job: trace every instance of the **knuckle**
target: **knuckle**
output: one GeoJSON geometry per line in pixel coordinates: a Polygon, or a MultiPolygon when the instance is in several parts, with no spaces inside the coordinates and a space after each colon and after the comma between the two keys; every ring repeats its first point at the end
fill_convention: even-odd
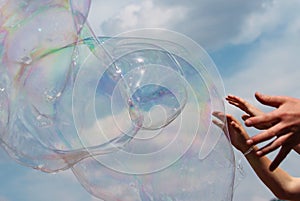
{"type": "Polygon", "coordinates": [[[282,111],[280,114],[280,118],[282,119],[286,119],[289,118],[290,114],[288,111],[282,111]]]}
{"type": "Polygon", "coordinates": [[[278,147],[283,145],[283,141],[279,139],[278,139],[274,141],[273,144],[273,145],[278,147]]]}

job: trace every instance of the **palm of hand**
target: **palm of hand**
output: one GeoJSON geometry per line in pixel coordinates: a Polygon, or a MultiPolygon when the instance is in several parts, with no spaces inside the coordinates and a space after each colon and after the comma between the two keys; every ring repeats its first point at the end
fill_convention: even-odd
{"type": "Polygon", "coordinates": [[[241,123],[232,116],[230,115],[226,115],[227,119],[228,129],[230,136],[231,142],[234,147],[244,153],[249,149],[246,143],[246,140],[250,138],[249,137],[247,133],[241,123]]]}

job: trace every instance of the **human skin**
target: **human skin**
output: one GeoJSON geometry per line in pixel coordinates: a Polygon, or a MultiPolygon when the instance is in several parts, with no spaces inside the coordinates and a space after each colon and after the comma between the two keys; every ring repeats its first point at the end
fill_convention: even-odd
{"type": "Polygon", "coordinates": [[[248,153],[245,156],[247,160],[257,175],[272,192],[276,196],[281,199],[288,200],[300,200],[300,178],[293,177],[286,172],[280,168],[278,168],[272,172],[269,168],[271,161],[268,157],[264,156],[257,156],[255,153],[258,149],[257,145],[253,147],[253,151],[247,152],[251,146],[246,143],[249,138],[250,138],[246,131],[240,122],[231,115],[226,115],[221,112],[214,112],[213,115],[219,120],[213,120],[214,123],[221,128],[226,132],[226,128],[223,124],[227,123],[228,132],[232,145],[238,150],[243,153],[248,153]]]}
{"type": "MultiPolygon", "coordinates": [[[[300,145],[299,147],[300,139],[300,100],[292,97],[284,96],[272,96],[266,95],[259,93],[255,93],[255,96],[258,101],[264,105],[269,106],[277,108],[269,113],[261,113],[257,115],[248,115],[247,118],[244,118],[246,126],[250,127],[252,126],[261,129],[265,129],[265,130],[247,140],[247,145],[257,145],[268,140],[272,141],[255,152],[259,157],[267,154],[279,148],[280,150],[271,164],[269,169],[273,170],[278,167],[293,148],[296,152],[300,153],[300,145]]],[[[241,106],[235,105],[236,106],[243,110],[241,106]]]]}

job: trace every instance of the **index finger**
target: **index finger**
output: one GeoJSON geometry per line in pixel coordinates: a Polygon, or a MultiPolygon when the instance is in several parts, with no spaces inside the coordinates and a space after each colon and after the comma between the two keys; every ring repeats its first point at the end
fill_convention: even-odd
{"type": "Polygon", "coordinates": [[[250,145],[255,145],[259,143],[263,142],[270,139],[279,134],[280,134],[284,127],[279,123],[268,129],[263,132],[256,135],[247,140],[247,144],[250,145]]]}
{"type": "Polygon", "coordinates": [[[267,124],[271,125],[269,127],[275,122],[279,119],[276,113],[276,110],[272,111],[272,112],[257,116],[251,117],[246,120],[245,121],[245,125],[249,127],[251,126],[255,126],[263,124],[267,124]]]}

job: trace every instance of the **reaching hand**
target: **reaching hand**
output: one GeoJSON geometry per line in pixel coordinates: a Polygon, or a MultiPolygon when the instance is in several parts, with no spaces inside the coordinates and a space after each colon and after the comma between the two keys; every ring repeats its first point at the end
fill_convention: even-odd
{"type": "Polygon", "coordinates": [[[225,120],[225,114],[221,112],[213,112],[213,115],[219,119],[221,121],[213,120],[213,124],[214,123],[222,129],[226,134],[226,130],[223,130],[227,127],[224,126],[226,120],[227,123],[229,134],[230,139],[233,146],[237,149],[244,153],[249,150],[250,146],[246,144],[247,139],[249,139],[249,137],[247,133],[241,123],[232,116],[227,114],[225,120]]]}
{"type": "MultiPolygon", "coordinates": [[[[260,116],[266,114],[254,106],[243,99],[239,97],[232,95],[228,95],[226,98],[226,99],[230,104],[235,106],[244,111],[247,114],[242,115],[242,119],[245,121],[251,117],[260,116]]],[[[258,124],[254,125],[255,128],[260,129],[265,129],[271,126],[273,124],[265,123],[261,123],[263,124],[258,124]]]]}
{"type": "Polygon", "coordinates": [[[273,137],[277,137],[268,144],[257,151],[257,155],[262,156],[271,152],[280,147],[281,148],[275,159],[273,161],[270,167],[273,171],[283,160],[294,147],[297,148],[297,146],[300,142],[300,100],[295,98],[284,96],[269,96],[256,93],[255,95],[258,101],[265,105],[275,107],[278,109],[268,113],[250,117],[246,119],[245,124],[248,126],[260,127],[258,126],[264,125],[266,130],[259,134],[250,138],[247,142],[248,145],[255,145],[262,142],[272,139],[273,137]]]}

